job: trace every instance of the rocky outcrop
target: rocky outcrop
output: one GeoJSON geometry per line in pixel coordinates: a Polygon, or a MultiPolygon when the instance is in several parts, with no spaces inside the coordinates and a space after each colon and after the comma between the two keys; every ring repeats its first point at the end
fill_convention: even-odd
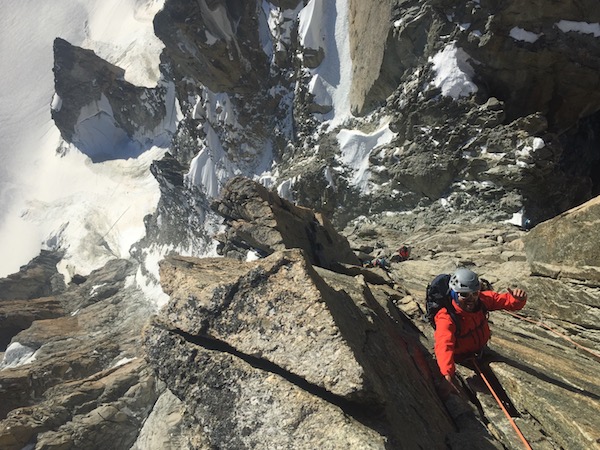
{"type": "Polygon", "coordinates": [[[552,2],[539,1],[526,5],[511,1],[496,5],[459,5],[443,1],[412,2],[382,1],[368,7],[354,1],[348,2],[349,44],[353,62],[350,98],[354,112],[366,117],[347,126],[367,134],[373,131],[373,121],[392,117],[389,127],[397,135],[389,144],[374,148],[369,155],[370,181],[379,188],[366,191],[351,184],[352,170],[334,160],[340,152],[336,129],[313,142],[311,122],[298,121],[299,137],[309,144],[298,145],[294,160],[280,164],[282,177],[295,179],[294,192],[299,203],[331,214],[335,224],[343,228],[351,218],[398,211],[409,212],[406,229],[416,220],[431,226],[446,223],[509,220],[514,213],[523,212],[532,224],[542,222],[598,194],[598,154],[584,143],[597,140],[588,131],[588,120],[596,124],[600,100],[593,87],[598,84],[599,62],[595,49],[595,3],[588,1],[555,9],[552,2]],[[455,66],[453,75],[444,71],[450,64],[455,66]],[[311,175],[303,177],[304,167],[310,167],[311,175]],[[454,91],[444,88],[452,84],[454,91]]]}
{"type": "MultiPolygon", "coordinates": [[[[432,329],[422,320],[425,285],[438,273],[449,273],[459,266],[470,267],[492,283],[495,289],[501,291],[509,287],[522,287],[530,294],[526,307],[516,315],[500,312],[491,312],[492,333],[490,351],[482,364],[498,379],[514,409],[510,413],[533,448],[596,448],[600,423],[598,410],[600,391],[594,380],[600,364],[597,300],[600,296],[599,287],[585,286],[583,280],[572,281],[567,278],[551,279],[531,270],[527,251],[530,237],[535,241],[536,228],[528,233],[511,226],[447,226],[434,229],[425,228],[407,235],[375,224],[366,224],[348,231],[351,245],[371,246],[376,251],[397,248],[399,242],[411,245],[412,251],[410,260],[390,266],[389,276],[408,292],[396,303],[423,332],[425,347],[433,349],[432,329]]],[[[492,434],[507,448],[522,448],[522,444],[480,378],[471,368],[459,367],[460,374],[482,410],[492,434]]],[[[447,405],[460,428],[465,431],[462,414],[469,410],[447,401],[447,405]]],[[[573,222],[563,218],[564,229],[579,230],[581,222],[572,215],[573,222]]]]}
{"type": "MultiPolygon", "coordinates": [[[[99,449],[109,440],[115,449],[210,448],[217,446],[243,448],[291,447],[296,448],[521,448],[520,441],[477,374],[469,367],[458,367],[469,399],[444,394],[433,356],[432,329],[422,320],[424,288],[436,273],[452,271],[457,266],[470,266],[499,289],[521,286],[530,294],[526,308],[517,315],[491,312],[493,335],[484,365],[504,389],[513,418],[533,448],[593,448],[597,444],[600,391],[595,380],[600,365],[599,336],[594,299],[600,298],[597,285],[584,278],[550,277],[531,269],[527,248],[535,243],[545,226],[526,232],[510,225],[454,225],[405,233],[367,220],[331,238],[345,248],[386,255],[402,244],[411,245],[411,259],[386,267],[369,269],[346,263],[320,267],[309,256],[315,241],[291,239],[299,227],[281,227],[281,200],[242,178],[228,188],[220,206],[235,199],[235,185],[247,196],[236,210],[240,219],[245,217],[246,239],[255,242],[283,242],[266,257],[254,261],[226,258],[167,257],[161,264],[161,283],[171,300],[166,307],[149,320],[154,308],[130,282],[137,265],[121,260],[113,261],[50,298],[33,299],[33,304],[55,304],[58,317],[35,321],[13,337],[0,368],[1,403],[0,446],[7,449],[64,447],[99,449]],[[307,247],[286,248],[287,242],[307,247]],[[280,235],[275,241],[264,238],[280,235]]],[[[593,229],[592,215],[596,202],[592,202],[583,218],[574,211],[558,218],[562,236],[584,234],[581,227],[593,229]]],[[[302,208],[293,223],[309,226],[315,219],[310,212],[302,208]]],[[[3,301],[0,308],[19,300],[3,301]]],[[[227,226],[237,226],[231,216],[227,226]]]]}
{"type": "Polygon", "coordinates": [[[74,46],[62,39],[57,38],[54,42],[54,75],[55,95],[52,106],[52,117],[64,140],[75,145],[95,162],[113,159],[125,159],[138,156],[152,145],[153,139],[164,133],[167,141],[171,124],[168,112],[173,106],[166,104],[167,87],[147,88],[136,87],[124,79],[125,70],[109,63],[96,55],[93,51],[74,46]]]}
{"type": "Polygon", "coordinates": [[[64,310],[57,299],[52,295],[62,293],[66,289],[61,275],[57,272],[56,265],[63,255],[59,252],[42,251],[39,256],[26,265],[20,268],[19,272],[12,274],[5,278],[0,280],[0,352],[4,352],[11,340],[17,333],[30,327],[35,320],[48,319],[64,315],[64,310]]]}
{"type": "MultiPolygon", "coordinates": [[[[310,440],[305,433],[315,416],[299,416],[299,410],[309,410],[320,419],[335,424],[336,433],[328,437],[334,449],[357,441],[361,447],[381,447],[383,436],[391,449],[425,444],[411,434],[394,421],[412,416],[401,409],[413,399],[431,398],[418,386],[425,382],[425,392],[434,390],[439,376],[431,356],[433,344],[432,329],[422,320],[425,285],[438,273],[451,271],[458,266],[471,266],[500,290],[520,285],[531,296],[526,309],[516,316],[498,312],[492,314],[493,337],[487,358],[481,363],[493,381],[504,388],[514,419],[533,447],[566,448],[594,446],[599,393],[592,380],[598,367],[598,333],[583,316],[564,320],[547,309],[548,279],[531,273],[523,243],[527,233],[510,225],[490,227],[448,227],[437,230],[426,229],[407,235],[382,226],[364,224],[347,231],[352,246],[383,254],[403,242],[412,246],[412,259],[391,265],[387,271],[346,265],[340,273],[312,266],[303,252],[282,250],[254,263],[223,259],[168,258],[161,265],[161,281],[172,302],[147,329],[145,338],[148,354],[158,375],[182,401],[196,423],[210,423],[204,439],[239,447],[290,445],[308,448],[322,445],[322,435],[312,432],[310,440]],[[339,423],[338,407],[349,419],[339,423]],[[278,416],[276,430],[267,426],[278,416]],[[356,411],[368,411],[369,420],[356,411]],[[576,343],[567,335],[578,333],[576,343]],[[205,380],[201,388],[194,380],[205,380]]],[[[521,442],[473,368],[459,368],[471,401],[452,396],[432,401],[430,409],[444,407],[460,431],[455,434],[450,427],[429,432],[453,448],[463,448],[468,443],[478,448],[520,448],[521,442]]],[[[259,242],[267,235],[265,223],[279,229],[269,211],[263,210],[261,228],[247,228],[247,239],[259,242]]],[[[581,293],[578,286],[558,281],[553,288],[562,290],[563,305],[581,293]]],[[[230,200],[234,183],[226,192],[230,200]]],[[[410,431],[419,425],[410,422],[410,431]]]]}
{"type": "Polygon", "coordinates": [[[311,264],[327,268],[338,263],[358,264],[359,261],[350,248],[346,240],[336,231],[325,217],[306,208],[299,207],[286,200],[281,198],[258,183],[243,177],[235,177],[229,181],[222,191],[221,197],[214,202],[213,209],[225,218],[226,232],[216,237],[220,242],[220,253],[226,256],[244,259],[249,251],[263,256],[288,248],[304,248],[311,264]]]}
{"type": "Polygon", "coordinates": [[[187,169],[175,158],[168,151],[161,159],[153,162],[150,167],[151,172],[158,182],[161,194],[155,213],[145,217],[146,236],[132,246],[130,253],[140,264],[140,271],[154,283],[158,283],[154,269],[149,271],[145,264],[146,259],[155,252],[160,252],[164,247],[193,249],[193,255],[212,253],[215,245],[212,235],[214,231],[208,224],[218,223],[219,218],[210,209],[210,203],[206,196],[195,186],[186,183],[185,176],[187,169]]]}
{"type": "Polygon", "coordinates": [[[148,355],[159,376],[186,405],[188,410],[198,422],[203,424],[212,445],[240,448],[292,447],[297,448],[386,448],[439,447],[453,427],[436,395],[431,380],[423,377],[423,370],[427,370],[423,352],[408,325],[395,324],[385,312],[386,297],[371,291],[364,281],[312,268],[301,251],[275,252],[265,260],[249,263],[228,259],[169,258],[161,263],[161,278],[164,289],[172,297],[168,307],[146,330],[145,339],[148,355]]]}
{"type": "Polygon", "coordinates": [[[224,92],[235,90],[241,93],[257,93],[268,75],[269,61],[259,42],[258,8],[256,2],[226,1],[221,0],[213,1],[201,0],[192,4],[179,0],[168,0],[154,19],[155,34],[165,43],[166,47],[163,57],[171,62],[176,80],[193,79],[200,75],[204,85],[214,92],[224,92]]]}
{"type": "MultiPolygon", "coordinates": [[[[153,275],[134,261],[117,260],[65,287],[54,267],[60,256],[45,254],[17,274],[0,281],[1,338],[6,350],[0,369],[0,448],[38,448],[134,449],[195,448],[520,448],[520,442],[471,367],[458,369],[469,399],[443,395],[432,354],[432,329],[422,321],[424,288],[434,275],[465,265],[473,268],[500,290],[518,285],[530,292],[527,307],[517,315],[493,313],[491,352],[485,363],[506,392],[514,419],[535,449],[596,448],[599,442],[598,271],[596,202],[543,222],[598,194],[598,68],[595,2],[516,2],[380,1],[375,4],[349,0],[347,12],[323,9],[328,39],[347,29],[351,58],[350,108],[363,116],[329,127],[333,105],[315,103],[314,75],[340,67],[334,42],[303,49],[298,38],[298,14],[303,3],[295,0],[263,2],[168,0],[153,24],[165,44],[161,67],[165,83],[152,90],[127,84],[122,70],[58,38],[55,42],[55,95],[51,112],[64,140],[86,152],[94,161],[139,155],[161,132],[174,137],[169,153],[151,166],[162,193],[156,213],[146,218],[148,236],[131,249],[140,264],[167,248],[205,255],[212,250],[209,234],[215,211],[224,218],[225,231],[217,237],[223,258],[197,259],[172,255],[161,264],[162,282],[171,303],[148,322],[155,309],[132,280],[136,274],[153,275]],[[378,142],[363,158],[367,190],[356,184],[355,169],[341,160],[340,130],[378,142]],[[192,160],[201,153],[220,170],[213,189],[223,191],[209,212],[209,196],[185,176],[192,160]],[[392,252],[403,243],[412,246],[412,259],[383,268],[362,268],[353,251],[392,252]],[[466,89],[448,93],[440,82],[438,59],[455,63],[466,89]],[[232,174],[263,175],[271,186],[285,187],[297,205],[245,177],[224,180],[232,174]],[[94,147],[96,124],[109,125],[109,140],[94,147]],[[534,230],[501,223],[520,212],[534,230]],[[182,116],[177,131],[168,118],[178,104],[182,116]],[[348,226],[341,237],[327,219],[348,226]]],[[[346,74],[336,73],[330,87],[347,80],[346,74]]]]}
{"type": "Polygon", "coordinates": [[[25,300],[48,296],[59,293],[65,289],[64,283],[56,268],[56,264],[61,260],[62,256],[61,252],[56,252],[42,251],[39,256],[33,259],[26,265],[20,268],[19,272],[10,275],[5,278],[0,280],[0,302],[7,300],[25,300]]]}
{"type": "MultiPolygon", "coordinates": [[[[152,310],[142,294],[127,283],[137,267],[124,260],[114,260],[102,269],[92,273],[79,285],[72,284],[64,293],[49,299],[21,300],[25,310],[33,305],[53,304],[55,316],[63,310],[64,314],[54,318],[37,317],[29,327],[14,335],[0,366],[0,394],[3,400],[0,410],[0,447],[4,449],[39,448],[105,448],[108,441],[112,448],[130,448],[159,393],[154,376],[145,363],[139,345],[142,326],[152,310]]],[[[3,315],[7,313],[4,303],[0,303],[3,315]]]]}
{"type": "Polygon", "coordinates": [[[361,2],[350,2],[351,44],[352,52],[356,59],[354,94],[356,110],[364,113],[381,103],[417,68],[426,64],[434,54],[453,41],[470,56],[477,78],[476,85],[485,91],[484,96],[498,98],[506,104],[506,120],[511,121],[537,112],[547,117],[552,131],[566,131],[580,119],[600,110],[600,96],[593,93],[600,79],[598,73],[600,60],[595,49],[597,36],[592,24],[598,22],[599,18],[595,3],[591,0],[580,2],[576,6],[564,4],[557,7],[554,3],[542,0],[524,5],[513,0],[491,5],[472,5],[441,1],[417,2],[397,2],[391,1],[378,2],[377,7],[361,12],[361,2]],[[390,23],[389,28],[368,26],[374,23],[390,23]]]}

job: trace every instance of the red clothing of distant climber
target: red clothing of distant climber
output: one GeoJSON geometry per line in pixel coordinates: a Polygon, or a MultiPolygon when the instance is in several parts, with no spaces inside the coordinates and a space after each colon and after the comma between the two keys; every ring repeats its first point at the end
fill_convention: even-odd
{"type": "MultiPolygon", "coordinates": [[[[453,300],[457,319],[460,320],[460,336],[455,336],[456,326],[450,315],[444,307],[434,317],[436,327],[434,335],[436,359],[442,375],[454,376],[455,370],[455,360],[478,352],[483,348],[490,338],[490,331],[486,315],[479,306],[473,313],[464,310],[453,300]]],[[[499,293],[492,291],[481,291],[479,295],[479,301],[484,304],[488,311],[499,310],[509,310],[513,311],[522,309],[527,299],[518,300],[510,293],[499,293]]]]}

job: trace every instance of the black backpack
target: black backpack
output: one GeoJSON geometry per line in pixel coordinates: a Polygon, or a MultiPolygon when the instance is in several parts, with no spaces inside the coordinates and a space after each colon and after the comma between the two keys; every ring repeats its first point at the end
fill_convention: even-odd
{"type": "Polygon", "coordinates": [[[428,285],[426,291],[426,312],[425,316],[434,329],[435,325],[434,317],[440,309],[445,308],[448,312],[456,326],[456,334],[460,334],[460,322],[457,318],[455,310],[451,300],[449,283],[451,275],[449,274],[438,274],[428,285]]]}
{"type": "MultiPolygon", "coordinates": [[[[455,335],[460,335],[460,322],[457,317],[456,312],[451,299],[449,283],[451,276],[450,274],[438,274],[428,285],[426,291],[426,312],[425,316],[435,330],[435,324],[434,317],[440,309],[445,307],[456,327],[455,335]]],[[[480,279],[482,291],[493,289],[492,283],[485,279],[480,279]]],[[[487,315],[487,309],[482,302],[481,307],[485,315],[487,315]]]]}

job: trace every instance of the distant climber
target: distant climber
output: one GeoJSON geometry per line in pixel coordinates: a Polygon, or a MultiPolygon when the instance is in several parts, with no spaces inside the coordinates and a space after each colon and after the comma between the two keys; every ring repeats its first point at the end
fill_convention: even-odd
{"type": "Polygon", "coordinates": [[[391,262],[400,262],[405,261],[409,259],[411,250],[409,246],[405,245],[402,245],[391,258],[390,257],[391,262]]]}
{"type": "Polygon", "coordinates": [[[488,342],[491,334],[487,318],[488,311],[499,310],[519,310],[523,308],[527,299],[527,293],[521,289],[510,289],[505,293],[499,293],[492,290],[482,290],[482,284],[477,274],[467,268],[460,268],[447,279],[448,285],[446,292],[450,297],[446,306],[440,307],[433,317],[435,348],[435,353],[440,372],[448,382],[452,390],[459,392],[455,377],[455,362],[461,362],[479,354],[488,342]]]}

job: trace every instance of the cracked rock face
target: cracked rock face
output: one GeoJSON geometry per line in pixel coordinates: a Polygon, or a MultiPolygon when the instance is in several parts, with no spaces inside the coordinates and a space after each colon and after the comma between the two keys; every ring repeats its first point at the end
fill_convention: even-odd
{"type": "Polygon", "coordinates": [[[289,446],[303,448],[334,447],[385,448],[386,442],[408,447],[420,445],[433,448],[442,445],[443,437],[452,427],[443,409],[423,378],[413,354],[424,354],[416,339],[391,320],[367,285],[346,276],[333,274],[321,268],[317,275],[299,250],[277,252],[263,260],[251,263],[220,259],[168,258],[161,265],[161,282],[173,301],[145,331],[145,340],[148,356],[158,375],[185,404],[196,420],[204,425],[208,440],[216,445],[244,448],[289,446]],[[427,425],[423,411],[436,419],[427,425]],[[314,426],[328,423],[326,428],[314,426]]]}

